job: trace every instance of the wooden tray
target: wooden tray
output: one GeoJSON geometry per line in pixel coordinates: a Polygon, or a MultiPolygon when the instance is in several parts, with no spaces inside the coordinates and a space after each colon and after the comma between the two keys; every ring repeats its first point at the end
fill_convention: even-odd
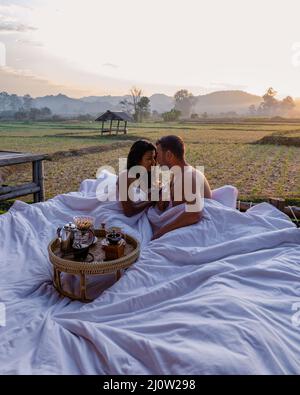
{"type": "Polygon", "coordinates": [[[50,243],[48,247],[49,258],[53,266],[54,272],[54,276],[53,280],[56,288],[62,295],[70,297],[71,299],[80,300],[86,302],[92,301],[86,298],[86,275],[103,275],[109,273],[116,273],[116,279],[118,280],[121,276],[121,270],[127,268],[131,265],[138,259],[140,252],[140,244],[136,239],[124,233],[124,240],[126,241],[125,252],[124,256],[118,259],[107,261],[105,259],[105,251],[103,250],[101,242],[106,236],[105,230],[97,229],[94,232],[98,240],[96,244],[90,247],[90,251],[94,256],[94,261],[92,262],[76,261],[72,255],[68,256],[64,256],[60,250],[60,244],[57,238],[50,243]],[[62,272],[80,276],[80,297],[63,290],[61,283],[61,274],[62,272]]]}

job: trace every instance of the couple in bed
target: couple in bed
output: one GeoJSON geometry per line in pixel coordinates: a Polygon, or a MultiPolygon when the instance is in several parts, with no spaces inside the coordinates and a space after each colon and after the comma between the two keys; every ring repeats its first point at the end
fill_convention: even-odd
{"type": "Polygon", "coordinates": [[[175,206],[184,205],[185,209],[181,210],[180,214],[159,229],[154,232],[153,239],[157,239],[166,233],[176,229],[194,224],[198,222],[202,219],[203,203],[203,199],[212,197],[211,189],[208,182],[203,173],[189,165],[185,158],[185,146],[183,141],[180,137],[171,135],[163,137],[157,141],[155,145],[146,140],[140,140],[135,142],[131,148],[127,160],[127,169],[120,173],[117,183],[119,194],[119,198],[125,215],[129,217],[133,216],[152,207],[159,211],[164,212],[170,208],[175,206]],[[158,179],[154,175],[157,168],[159,172],[158,178],[163,174],[159,170],[164,170],[169,176],[168,181],[168,186],[163,189],[156,184],[158,194],[153,194],[153,178],[158,179]],[[137,186],[144,193],[145,199],[136,201],[133,196],[132,190],[137,186]]]}

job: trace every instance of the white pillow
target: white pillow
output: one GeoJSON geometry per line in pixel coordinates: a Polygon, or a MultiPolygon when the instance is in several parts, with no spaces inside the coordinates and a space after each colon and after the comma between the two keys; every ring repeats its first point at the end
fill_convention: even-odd
{"type": "Polygon", "coordinates": [[[226,186],[221,187],[212,191],[212,199],[213,199],[226,206],[230,208],[236,208],[237,204],[238,190],[236,187],[230,185],[226,185],[226,186]]]}

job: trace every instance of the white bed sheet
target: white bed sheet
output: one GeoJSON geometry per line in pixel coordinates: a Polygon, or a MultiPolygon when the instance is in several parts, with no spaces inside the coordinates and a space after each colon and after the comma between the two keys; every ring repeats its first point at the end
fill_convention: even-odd
{"type": "Polygon", "coordinates": [[[0,301],[6,305],[6,326],[0,328],[0,374],[265,374],[300,373],[300,324],[297,319],[297,307],[300,303],[300,232],[283,213],[266,203],[253,207],[245,215],[214,200],[205,200],[205,219],[196,225],[176,230],[155,241],[151,241],[152,231],[147,215],[141,214],[133,218],[124,217],[117,202],[99,203],[95,197],[95,191],[101,180],[85,180],[79,192],[59,196],[44,203],[29,205],[18,201],[7,214],[0,216],[0,301]],[[94,285],[94,292],[107,288],[95,301],[87,305],[60,297],[52,285],[52,268],[47,255],[47,246],[58,226],[70,220],[76,214],[91,214],[97,218],[97,225],[104,221],[119,226],[142,242],[141,258],[114,284],[113,276],[98,277],[94,285]]]}

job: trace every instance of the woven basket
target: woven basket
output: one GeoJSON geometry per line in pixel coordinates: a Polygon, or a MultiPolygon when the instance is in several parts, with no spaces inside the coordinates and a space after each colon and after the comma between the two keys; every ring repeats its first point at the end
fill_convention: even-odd
{"type": "MultiPolygon", "coordinates": [[[[138,241],[134,238],[130,236],[125,234],[124,237],[125,241],[131,245],[133,249],[130,253],[120,258],[115,260],[105,261],[94,261],[91,263],[84,262],[80,262],[73,260],[66,259],[57,255],[57,251],[59,251],[59,241],[57,238],[50,243],[48,247],[48,251],[50,260],[54,267],[56,269],[62,272],[73,274],[82,274],[93,275],[111,273],[128,267],[132,264],[138,259],[140,252],[140,245],[138,241]]],[[[105,231],[101,229],[95,230],[95,235],[100,239],[105,237],[105,231]]]]}

